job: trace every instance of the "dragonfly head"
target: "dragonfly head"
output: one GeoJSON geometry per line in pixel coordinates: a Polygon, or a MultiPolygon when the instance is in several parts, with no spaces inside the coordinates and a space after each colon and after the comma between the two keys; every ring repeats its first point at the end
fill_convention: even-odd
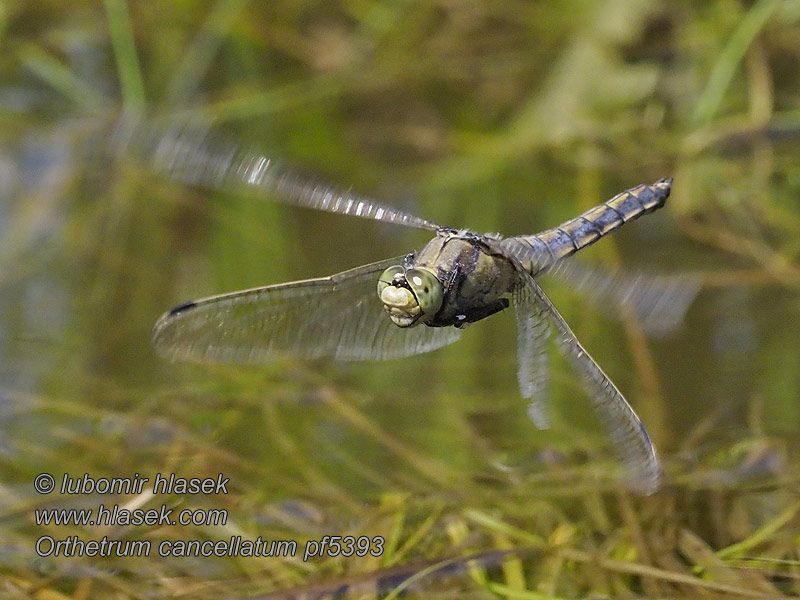
{"type": "Polygon", "coordinates": [[[443,290],[442,285],[432,271],[426,268],[416,268],[406,269],[401,266],[395,266],[387,269],[382,273],[378,281],[377,288],[378,295],[391,319],[395,324],[401,327],[409,327],[433,317],[440,310],[443,300],[443,290]]]}

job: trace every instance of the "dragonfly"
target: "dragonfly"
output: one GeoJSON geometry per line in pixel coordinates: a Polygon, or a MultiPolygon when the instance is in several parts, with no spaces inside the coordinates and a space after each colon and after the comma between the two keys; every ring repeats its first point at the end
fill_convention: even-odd
{"type": "Polygon", "coordinates": [[[156,171],[186,183],[223,189],[251,189],[297,206],[427,230],[434,235],[419,251],[353,268],[334,275],[231,292],[187,302],[168,310],[154,326],[153,341],[158,352],[169,359],[209,363],[260,364],[288,355],[309,359],[326,357],[344,361],[376,361],[403,358],[435,350],[457,341],[467,326],[514,306],[517,338],[518,380],[521,396],[531,402],[527,411],[537,428],[548,427],[548,351],[551,340],[582,379],[593,407],[605,427],[628,474],[629,486],[647,495],[660,487],[661,470],[655,449],[645,426],[614,383],[588,353],[538,282],[542,274],[560,271],[571,256],[630,221],[661,208],[670,194],[671,178],[636,186],[556,227],[531,235],[505,237],[443,226],[369,198],[312,181],[259,154],[219,140],[209,129],[180,125],[166,133],[122,127],[117,134],[127,146],[134,142],[145,151],[156,171]]]}

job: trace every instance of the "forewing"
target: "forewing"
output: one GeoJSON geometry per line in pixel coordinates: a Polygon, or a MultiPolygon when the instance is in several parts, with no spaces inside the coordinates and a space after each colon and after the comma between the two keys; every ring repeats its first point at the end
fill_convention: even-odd
{"type": "Polygon", "coordinates": [[[461,331],[454,328],[433,328],[421,325],[409,329],[395,326],[384,311],[376,291],[377,278],[384,269],[403,262],[402,257],[367,265],[329,277],[294,282],[251,289],[210,297],[176,307],[161,317],[154,328],[154,344],[161,354],[171,359],[199,362],[244,364],[263,363],[282,356],[309,358],[329,357],[340,360],[384,360],[405,357],[430,351],[456,341],[461,331]]]}
{"type": "Polygon", "coordinates": [[[548,342],[550,335],[550,321],[540,303],[535,302],[528,286],[522,286],[514,293],[514,306],[517,329],[518,382],[522,397],[530,400],[527,413],[538,429],[547,429],[549,425],[548,342]]]}
{"type": "Polygon", "coordinates": [[[428,220],[377,202],[372,199],[304,177],[283,166],[276,160],[227,139],[204,123],[174,120],[165,125],[131,118],[121,118],[115,128],[112,143],[118,153],[145,161],[153,172],[183,183],[228,191],[267,194],[271,199],[308,208],[437,231],[439,226],[428,220]]]}
{"type": "Polygon", "coordinates": [[[660,484],[661,472],[653,444],[644,425],[617,388],[582,346],[563,318],[535,280],[528,275],[524,278],[527,291],[537,311],[546,316],[556,331],[557,344],[561,352],[582,377],[594,409],[607,428],[613,442],[630,475],[633,487],[642,493],[649,494],[655,492],[660,484]]]}

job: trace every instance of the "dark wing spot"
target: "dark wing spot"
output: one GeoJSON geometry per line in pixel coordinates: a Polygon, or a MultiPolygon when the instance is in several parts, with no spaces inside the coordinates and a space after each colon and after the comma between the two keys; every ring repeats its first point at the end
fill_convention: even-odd
{"type": "Polygon", "coordinates": [[[196,302],[192,301],[177,306],[173,308],[169,311],[169,316],[173,316],[190,309],[196,307],[196,302]]]}

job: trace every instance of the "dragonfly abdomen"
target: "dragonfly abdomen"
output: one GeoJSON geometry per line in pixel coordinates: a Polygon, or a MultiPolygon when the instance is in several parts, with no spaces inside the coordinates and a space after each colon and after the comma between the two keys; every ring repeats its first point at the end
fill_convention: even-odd
{"type": "Polygon", "coordinates": [[[622,193],[574,218],[563,223],[557,227],[534,235],[506,238],[501,243],[502,248],[516,257],[531,274],[535,275],[550,268],[558,261],[571,255],[617,229],[625,223],[662,207],[670,193],[672,179],[662,179],[651,185],[643,184],[622,193]]]}

